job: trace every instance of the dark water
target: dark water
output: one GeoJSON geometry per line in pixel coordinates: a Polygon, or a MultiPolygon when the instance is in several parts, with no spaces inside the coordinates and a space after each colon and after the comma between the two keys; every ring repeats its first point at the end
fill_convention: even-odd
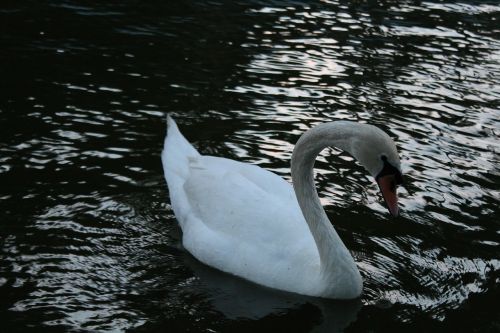
{"type": "Polygon", "coordinates": [[[29,331],[176,332],[341,331],[500,331],[500,209],[500,140],[500,5],[495,1],[323,1],[319,2],[227,1],[50,1],[1,2],[0,13],[0,317],[4,332],[29,331]],[[372,180],[346,155],[326,150],[317,162],[319,191],[328,213],[357,262],[365,281],[363,298],[350,303],[313,299],[264,289],[200,265],[180,247],[181,234],[171,210],[159,156],[165,131],[164,114],[172,111],[184,133],[202,153],[220,155],[260,165],[289,179],[289,160],[293,146],[302,132],[314,124],[335,119],[349,119],[376,124],[391,133],[400,148],[407,185],[401,192],[402,218],[390,219],[372,180]]]}

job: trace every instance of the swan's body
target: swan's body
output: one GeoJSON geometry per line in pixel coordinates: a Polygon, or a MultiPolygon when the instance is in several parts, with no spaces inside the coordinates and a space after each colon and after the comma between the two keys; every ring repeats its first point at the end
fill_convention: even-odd
{"type": "MultiPolygon", "coordinates": [[[[362,163],[367,154],[357,142],[364,135],[384,145],[391,138],[373,126],[347,122],[337,122],[320,125],[304,134],[297,144],[292,157],[292,175],[295,191],[290,184],[278,176],[259,167],[223,158],[200,155],[182,135],[172,119],[168,117],[168,130],[162,155],[164,171],[169,190],[172,207],[183,231],[183,246],[197,259],[210,266],[268,287],[313,296],[344,299],[359,297],[362,289],[362,279],[353,259],[329,221],[319,202],[314,185],[312,169],[315,157],[323,148],[332,144],[348,151],[362,163]],[[363,131],[356,133],[361,127],[363,131]]],[[[383,153],[399,168],[399,161],[394,147],[383,153]]],[[[365,165],[369,171],[379,173],[384,166],[381,162],[376,165],[365,165]]]]}

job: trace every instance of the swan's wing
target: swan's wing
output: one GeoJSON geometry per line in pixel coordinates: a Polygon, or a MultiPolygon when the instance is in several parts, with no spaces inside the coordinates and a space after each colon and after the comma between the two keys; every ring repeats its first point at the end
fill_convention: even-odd
{"type": "Polygon", "coordinates": [[[203,156],[190,160],[190,175],[184,185],[184,190],[193,214],[200,219],[210,228],[225,233],[233,232],[241,237],[248,237],[253,233],[259,233],[261,238],[264,232],[275,236],[270,230],[282,227],[292,232],[298,225],[302,230],[306,230],[307,226],[298,207],[291,185],[278,176],[258,167],[222,158],[203,156]]]}
{"type": "MultiPolygon", "coordinates": [[[[219,174],[234,173],[250,181],[253,186],[257,186],[268,194],[275,196],[281,200],[296,201],[296,197],[291,184],[279,176],[269,171],[254,165],[224,158],[209,156],[202,156],[201,158],[191,159],[190,166],[191,170],[199,171],[205,174],[219,174]]],[[[191,173],[195,176],[195,171],[191,173]]]]}
{"type": "Polygon", "coordinates": [[[193,255],[206,264],[261,284],[282,289],[288,285],[294,291],[299,283],[306,283],[295,279],[305,275],[302,270],[319,267],[319,258],[314,241],[297,203],[291,185],[276,175],[258,167],[219,158],[201,156],[190,161],[190,175],[184,186],[184,191],[189,203],[190,210],[183,225],[183,244],[193,255]]]}

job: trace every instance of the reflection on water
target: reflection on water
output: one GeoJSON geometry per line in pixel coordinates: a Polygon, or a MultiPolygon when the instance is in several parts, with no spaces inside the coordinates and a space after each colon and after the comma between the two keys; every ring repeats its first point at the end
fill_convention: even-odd
{"type": "Polygon", "coordinates": [[[207,294],[211,304],[228,319],[258,320],[273,314],[277,315],[295,311],[303,311],[302,307],[306,304],[317,314],[307,319],[309,325],[317,331],[339,331],[355,320],[357,314],[362,306],[359,299],[351,301],[336,301],[307,297],[260,287],[254,284],[218,271],[202,264],[190,256],[186,254],[185,261],[189,268],[192,269],[198,281],[194,284],[197,292],[203,291],[207,294]],[[318,317],[322,318],[318,322],[318,317]]]}
{"type": "Polygon", "coordinates": [[[497,329],[500,268],[498,206],[500,199],[499,139],[500,59],[497,18],[500,8],[495,2],[440,2],[362,1],[350,2],[177,1],[165,3],[80,4],[67,0],[43,3],[1,5],[0,20],[7,29],[0,37],[3,63],[0,108],[0,314],[10,331],[35,330],[48,326],[55,331],[148,331],[171,330],[256,331],[283,329],[299,331],[383,331],[425,327],[430,330],[453,329],[487,331],[497,329]],[[337,302],[307,298],[265,289],[205,267],[194,260],[180,246],[181,235],[170,207],[159,158],[165,128],[164,113],[173,111],[183,132],[202,153],[238,159],[265,167],[289,180],[289,161],[294,144],[302,132],[321,121],[345,119],[374,123],[391,133],[401,152],[406,184],[401,194],[402,218],[392,221],[383,207],[375,184],[349,156],[330,149],[323,152],[316,164],[318,189],[329,215],[356,260],[365,281],[364,294],[357,302],[337,302]]]}

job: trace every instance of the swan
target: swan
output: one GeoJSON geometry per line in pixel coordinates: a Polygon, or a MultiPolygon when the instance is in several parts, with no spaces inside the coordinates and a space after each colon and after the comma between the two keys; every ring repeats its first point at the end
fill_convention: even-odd
{"type": "Polygon", "coordinates": [[[161,157],[172,208],[182,230],[182,244],[195,258],[209,266],[267,287],[309,296],[336,299],[350,299],[360,297],[362,290],[362,278],[354,260],[329,220],[321,204],[315,187],[313,169],[315,159],[322,149],[330,146],[337,147],[351,154],[376,180],[391,214],[397,216],[399,211],[397,204],[397,185],[402,182],[400,160],[393,140],[383,131],[372,125],[346,121],[337,121],[320,124],[305,132],[298,141],[292,153],[291,168],[293,187],[287,181],[275,174],[257,166],[224,158],[201,155],[182,135],[173,119],[167,114],[167,132],[161,157]]]}

